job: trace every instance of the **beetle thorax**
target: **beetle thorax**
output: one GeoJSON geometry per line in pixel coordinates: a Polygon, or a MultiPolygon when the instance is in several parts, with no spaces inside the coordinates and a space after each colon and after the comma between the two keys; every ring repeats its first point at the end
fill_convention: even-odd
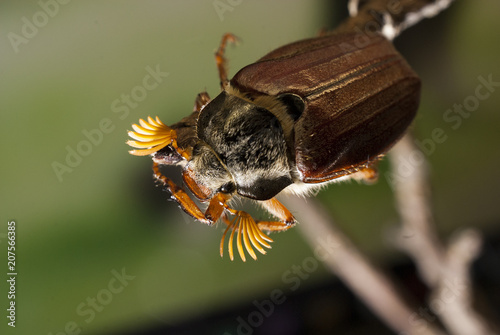
{"type": "Polygon", "coordinates": [[[243,196],[258,200],[266,200],[273,197],[292,182],[290,163],[288,157],[288,150],[283,130],[279,120],[268,110],[232,95],[222,92],[219,96],[212,100],[202,111],[198,120],[197,133],[200,142],[193,155],[193,159],[190,163],[191,167],[195,171],[196,181],[209,188],[214,192],[226,183],[233,182],[237,193],[243,196]]]}

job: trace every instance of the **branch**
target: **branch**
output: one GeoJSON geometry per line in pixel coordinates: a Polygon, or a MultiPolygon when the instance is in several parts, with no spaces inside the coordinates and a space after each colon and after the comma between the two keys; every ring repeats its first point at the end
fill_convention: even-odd
{"type": "Polygon", "coordinates": [[[478,335],[495,333],[488,326],[482,317],[472,309],[472,287],[469,274],[469,267],[480,251],[481,241],[480,233],[476,230],[471,228],[457,233],[447,247],[440,242],[435,232],[429,204],[429,194],[427,186],[427,173],[425,157],[415,145],[410,135],[406,135],[392,150],[389,156],[393,171],[386,176],[394,190],[397,205],[402,221],[396,241],[397,246],[408,254],[415,262],[423,279],[431,290],[430,307],[452,334],[459,335],[473,334],[478,335]]]}
{"type": "Polygon", "coordinates": [[[435,326],[423,327],[418,323],[409,322],[414,316],[414,312],[397,293],[389,279],[369,262],[343,233],[337,228],[332,220],[320,205],[312,199],[308,199],[308,204],[301,198],[290,196],[283,199],[287,207],[294,208],[298,221],[303,223],[298,225],[312,248],[316,252],[316,256],[322,260],[326,266],[344,282],[376,315],[398,334],[424,335],[436,335],[442,334],[435,326]],[[335,246],[334,250],[326,255],[318,252],[318,248],[325,244],[325,240],[330,245],[335,246]]]}

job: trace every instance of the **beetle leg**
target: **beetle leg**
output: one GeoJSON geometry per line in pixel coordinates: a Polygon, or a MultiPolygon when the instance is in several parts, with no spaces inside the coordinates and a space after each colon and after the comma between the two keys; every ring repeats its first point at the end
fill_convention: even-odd
{"type": "Polygon", "coordinates": [[[227,33],[223,35],[221,42],[217,51],[215,55],[216,62],[219,74],[220,80],[221,89],[225,88],[229,82],[227,72],[227,60],[224,55],[227,42],[234,43],[238,42],[236,36],[230,33],[227,33]]]}
{"type": "Polygon", "coordinates": [[[135,140],[127,140],[127,144],[135,148],[141,149],[143,150],[133,150],[129,151],[130,154],[138,156],[143,156],[155,153],[168,145],[175,149],[177,153],[187,160],[191,159],[188,151],[184,150],[177,145],[177,135],[175,130],[162,123],[158,117],[154,119],[148,116],[148,121],[141,119],[139,121],[140,125],[134,124],[132,126],[135,131],[129,131],[128,135],[135,140]]]}
{"type": "Polygon", "coordinates": [[[172,181],[160,172],[158,163],[154,162],[153,165],[153,174],[155,179],[165,186],[170,195],[171,199],[175,201],[181,208],[185,212],[200,222],[211,225],[219,219],[223,213],[224,209],[227,207],[226,202],[230,199],[230,195],[222,193],[218,193],[213,197],[211,199],[208,207],[204,214],[199,207],[189,196],[184,189],[178,186],[172,181]]]}
{"type": "Polygon", "coordinates": [[[279,218],[281,221],[257,221],[257,224],[260,229],[268,231],[284,231],[289,229],[296,224],[296,220],[288,209],[275,198],[260,202],[260,204],[265,208],[272,214],[279,218]]]}
{"type": "Polygon", "coordinates": [[[198,112],[211,100],[207,92],[203,92],[198,94],[195,100],[195,104],[193,110],[193,112],[198,112]]]}
{"type": "Polygon", "coordinates": [[[189,196],[185,191],[168,178],[162,174],[159,170],[159,164],[155,162],[153,164],[153,170],[155,179],[164,185],[169,193],[172,200],[176,201],[183,211],[195,218],[195,219],[207,224],[213,224],[210,220],[206,219],[204,214],[197,205],[189,196]]]}
{"type": "Polygon", "coordinates": [[[363,181],[366,183],[371,184],[377,181],[378,179],[378,169],[376,164],[372,164],[372,165],[361,168],[357,172],[352,175],[352,178],[359,181],[363,181]]]}

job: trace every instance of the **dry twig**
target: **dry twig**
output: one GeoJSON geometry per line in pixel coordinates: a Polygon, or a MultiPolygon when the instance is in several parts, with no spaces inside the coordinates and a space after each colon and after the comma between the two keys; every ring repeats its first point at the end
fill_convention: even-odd
{"type": "Polygon", "coordinates": [[[430,211],[429,196],[427,185],[427,169],[424,156],[414,144],[411,138],[408,134],[393,148],[389,156],[393,172],[389,175],[396,199],[396,203],[402,220],[401,226],[395,240],[398,247],[407,253],[415,261],[423,279],[432,292],[429,303],[432,310],[440,319],[451,334],[460,335],[471,335],[494,334],[480,315],[472,309],[472,286],[470,281],[469,270],[471,263],[480,252],[481,240],[480,234],[477,230],[470,228],[457,233],[447,247],[442,244],[437,236],[430,211]],[[423,162],[411,165],[407,162],[423,162]]]}
{"type": "Polygon", "coordinates": [[[423,328],[409,321],[414,313],[412,309],[398,294],[389,279],[379,270],[374,267],[367,259],[335,225],[331,218],[314,199],[308,199],[308,204],[301,198],[291,196],[282,200],[291,208],[295,208],[295,213],[300,223],[298,226],[302,231],[306,239],[315,251],[322,241],[328,238],[329,244],[338,246],[334,252],[329,254],[325,257],[319,257],[329,269],[343,280],[362,301],[391,328],[399,334],[437,335],[442,334],[436,327],[432,326],[423,328]]]}

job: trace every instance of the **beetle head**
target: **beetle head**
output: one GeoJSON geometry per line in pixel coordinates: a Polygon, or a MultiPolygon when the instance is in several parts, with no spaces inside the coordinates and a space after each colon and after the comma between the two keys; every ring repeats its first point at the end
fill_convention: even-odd
{"type": "Polygon", "coordinates": [[[228,193],[233,193],[236,188],[235,183],[231,175],[218,156],[209,146],[203,143],[198,143],[193,150],[192,160],[189,162],[184,171],[183,177],[186,183],[193,193],[200,199],[207,199],[213,197],[217,192],[228,193]],[[192,183],[191,179],[196,185],[195,187],[192,183]]]}

